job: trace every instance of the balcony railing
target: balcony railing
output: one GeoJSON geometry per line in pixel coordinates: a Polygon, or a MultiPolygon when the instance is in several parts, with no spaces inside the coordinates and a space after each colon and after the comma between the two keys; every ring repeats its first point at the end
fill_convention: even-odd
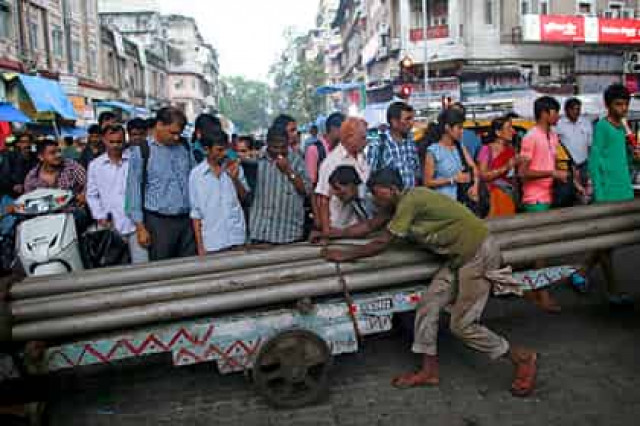
{"type": "MultiPolygon", "coordinates": [[[[427,29],[427,36],[429,40],[445,38],[449,38],[449,27],[446,25],[442,25],[440,26],[432,26],[427,29]]],[[[423,40],[424,36],[424,32],[423,28],[415,28],[410,30],[410,42],[417,42],[423,40]]]]}

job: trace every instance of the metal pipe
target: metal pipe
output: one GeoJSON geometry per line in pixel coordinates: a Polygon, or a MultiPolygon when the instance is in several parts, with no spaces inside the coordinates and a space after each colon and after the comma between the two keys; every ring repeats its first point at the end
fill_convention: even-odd
{"type": "Polygon", "coordinates": [[[504,263],[516,266],[528,263],[537,260],[554,258],[554,257],[585,253],[592,251],[612,249],[622,246],[640,243],[640,231],[627,231],[577,240],[552,243],[509,250],[503,253],[504,263]]]}
{"type": "MultiPolygon", "coordinates": [[[[618,217],[595,218],[588,220],[567,224],[544,225],[540,227],[515,231],[506,231],[495,235],[503,250],[552,242],[587,236],[591,236],[635,228],[640,223],[640,215],[631,214],[618,217]]],[[[50,287],[41,290],[45,282],[38,283],[38,293],[30,293],[39,297],[23,299],[26,295],[24,291],[24,283],[14,288],[13,296],[25,304],[33,303],[52,302],[56,300],[72,300],[79,296],[100,295],[107,293],[117,293],[130,289],[140,290],[170,284],[192,283],[196,280],[202,281],[222,278],[231,275],[251,273],[250,269],[239,269],[208,274],[206,268],[201,268],[199,272],[180,278],[170,278],[162,280],[153,280],[140,283],[134,282],[130,284],[119,282],[117,286],[104,287],[100,286],[95,290],[83,290],[83,288],[67,288],[59,283],[49,283],[50,287]]],[[[215,258],[206,259],[206,262],[227,261],[241,257],[246,260],[250,256],[242,253],[227,254],[219,259],[215,258]]],[[[301,249],[311,250],[312,253],[317,253],[318,248],[307,245],[299,245],[294,249],[299,253],[301,249]]],[[[175,269],[177,263],[173,262],[161,266],[168,269],[175,269]]],[[[283,253],[287,254],[291,251],[277,248],[276,257],[283,253]]],[[[273,265],[265,267],[261,272],[268,273],[273,265]]],[[[282,266],[287,267],[292,267],[293,260],[282,266]]],[[[263,256],[270,252],[263,251],[259,253],[263,256]]],[[[107,273],[107,277],[115,275],[107,273]]],[[[195,265],[200,261],[196,260],[195,265]]]]}
{"type": "Polygon", "coordinates": [[[122,285],[161,280],[174,277],[191,276],[242,269],[254,266],[264,266],[319,258],[320,247],[315,246],[293,246],[280,248],[276,251],[265,251],[245,254],[240,252],[228,257],[199,259],[186,259],[181,263],[166,265],[151,263],[145,268],[124,268],[110,273],[106,270],[102,275],[90,274],[78,274],[56,277],[46,281],[17,283],[11,289],[11,298],[16,299],[43,296],[75,291],[109,287],[115,284],[122,285]]]}
{"type": "MultiPolygon", "coordinates": [[[[25,323],[16,325],[12,330],[14,340],[48,339],[123,328],[151,323],[218,313],[278,303],[283,303],[305,297],[323,296],[340,293],[340,285],[334,276],[317,280],[315,279],[285,284],[190,298],[180,300],[116,309],[108,311],[25,323]]],[[[640,231],[616,233],[578,240],[520,248],[504,252],[505,262],[514,266],[535,260],[611,248],[640,242],[640,231]]],[[[347,278],[350,290],[355,291],[394,286],[400,284],[428,279],[441,266],[428,262],[422,265],[407,266],[380,270],[374,272],[350,274],[347,278]]]]}
{"type": "Polygon", "coordinates": [[[237,256],[239,252],[244,255],[276,251],[282,249],[291,249],[292,247],[309,246],[307,243],[296,243],[285,246],[279,246],[267,248],[260,248],[253,246],[247,246],[241,250],[227,251],[219,253],[215,253],[202,257],[180,258],[171,259],[167,260],[155,261],[151,264],[147,263],[131,265],[125,265],[96,269],[84,270],[80,272],[65,275],[51,276],[42,276],[28,277],[21,282],[26,284],[57,281],[62,281],[77,275],[96,277],[107,275],[119,274],[126,271],[143,270],[153,267],[169,268],[178,265],[184,265],[185,263],[196,264],[210,260],[218,260],[237,256]]]}
{"type": "MultiPolygon", "coordinates": [[[[18,324],[12,328],[12,339],[16,341],[43,340],[81,335],[91,333],[138,326],[146,324],[214,314],[231,311],[294,301],[306,297],[315,297],[341,293],[341,286],[337,278],[330,277],[319,280],[311,280],[286,284],[273,287],[266,287],[167,302],[132,307],[103,312],[18,324]]],[[[365,273],[347,274],[345,278],[350,291],[370,290],[413,282],[425,281],[434,275],[440,266],[432,262],[422,265],[389,269],[365,273]]]]}
{"type": "Polygon", "coordinates": [[[538,213],[520,214],[512,217],[506,218],[493,219],[488,221],[488,225],[492,233],[500,233],[510,231],[519,231],[523,229],[532,228],[546,225],[550,225],[590,219],[606,216],[607,217],[640,212],[640,200],[635,200],[630,202],[567,208],[563,209],[557,209],[547,212],[538,213]]]}
{"type": "Polygon", "coordinates": [[[501,248],[505,250],[510,250],[522,247],[535,246],[560,241],[566,241],[636,229],[640,228],[640,215],[636,213],[627,215],[614,217],[597,218],[573,223],[569,223],[554,225],[550,225],[517,231],[506,232],[496,235],[496,239],[501,248]]]}
{"type": "MultiPolygon", "coordinates": [[[[93,271],[39,280],[28,280],[14,285],[10,291],[13,300],[98,289],[116,286],[124,286],[183,277],[193,277],[220,272],[241,270],[247,268],[314,259],[319,257],[319,247],[307,244],[300,244],[263,251],[235,252],[205,258],[182,259],[139,266],[132,266],[93,271]]],[[[489,221],[489,226],[494,234],[498,234],[549,225],[556,225],[570,221],[584,220],[636,212],[640,212],[640,200],[634,202],[563,209],[537,214],[529,214],[489,221]]]]}
{"type": "MultiPolygon", "coordinates": [[[[192,276],[140,283],[122,286],[117,285],[112,287],[101,288],[93,290],[84,290],[76,291],[25,299],[20,299],[12,301],[12,305],[21,306],[25,306],[69,300],[85,296],[98,296],[108,294],[116,294],[128,290],[139,290],[153,288],[159,286],[173,284],[173,285],[186,284],[199,280],[203,281],[227,278],[244,273],[267,273],[273,270],[273,266],[251,268],[238,271],[228,271],[210,274],[192,276]]],[[[316,264],[325,262],[321,259],[316,260],[295,262],[291,265],[308,264],[316,264]]]]}
{"type": "MultiPolygon", "coordinates": [[[[11,312],[15,321],[21,322],[101,311],[106,311],[118,308],[140,305],[243,290],[252,288],[279,285],[290,282],[311,280],[335,275],[335,269],[333,264],[320,260],[295,264],[286,268],[250,270],[246,270],[228,277],[208,280],[200,278],[178,284],[170,284],[141,289],[130,289],[98,295],[88,295],[81,293],[72,298],[51,301],[46,299],[38,303],[11,303],[11,312]]],[[[343,265],[343,273],[364,272],[402,266],[413,265],[427,262],[431,257],[426,252],[415,251],[409,252],[398,251],[348,264],[343,265]]]]}

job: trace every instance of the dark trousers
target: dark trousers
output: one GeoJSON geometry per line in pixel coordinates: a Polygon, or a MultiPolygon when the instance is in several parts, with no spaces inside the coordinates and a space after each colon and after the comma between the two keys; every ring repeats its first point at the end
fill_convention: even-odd
{"type": "Polygon", "coordinates": [[[161,215],[154,212],[145,212],[145,225],[151,237],[151,244],[149,248],[149,257],[151,261],[163,260],[175,258],[194,256],[196,255],[196,245],[191,220],[188,215],[172,216],[161,215]]]}

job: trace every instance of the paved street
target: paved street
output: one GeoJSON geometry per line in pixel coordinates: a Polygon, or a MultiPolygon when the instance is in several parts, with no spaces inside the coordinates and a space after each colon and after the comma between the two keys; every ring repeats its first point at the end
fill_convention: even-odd
{"type": "Polygon", "coordinates": [[[542,353],[538,390],[533,398],[522,400],[512,398],[508,392],[511,372],[510,365],[504,361],[493,364],[463,347],[446,332],[441,334],[441,387],[399,391],[388,385],[392,376],[416,365],[417,358],[409,353],[409,341],[399,333],[368,339],[360,354],[337,357],[332,373],[331,393],[324,402],[314,407],[297,410],[275,410],[267,407],[242,375],[218,376],[213,365],[200,365],[184,368],[172,368],[166,358],[154,359],[142,366],[130,364],[114,367],[85,369],[82,374],[65,374],[54,380],[55,398],[51,406],[50,418],[52,425],[244,425],[479,425],[635,425],[640,411],[638,364],[640,360],[640,316],[637,312],[612,312],[603,304],[598,291],[588,297],[575,295],[569,288],[557,292],[566,312],[556,316],[542,314],[519,300],[491,300],[486,322],[515,341],[536,347],[542,353]]]}

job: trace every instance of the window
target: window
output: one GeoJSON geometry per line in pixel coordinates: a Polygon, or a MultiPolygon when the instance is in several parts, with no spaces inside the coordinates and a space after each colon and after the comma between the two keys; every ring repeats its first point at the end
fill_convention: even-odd
{"type": "Polygon", "coordinates": [[[539,0],[539,14],[542,15],[548,15],[549,13],[549,0],[539,0]]]}
{"type": "Polygon", "coordinates": [[[95,0],[87,0],[86,3],[86,13],[88,18],[95,18],[96,13],[96,9],[95,0]]]}
{"type": "Polygon", "coordinates": [[[111,82],[115,82],[116,74],[116,61],[114,57],[114,53],[113,52],[109,52],[107,57],[108,67],[108,74],[111,82]]]}
{"type": "Polygon", "coordinates": [[[11,38],[11,15],[10,10],[8,6],[2,2],[0,2],[0,38],[11,38]]]}
{"type": "Polygon", "coordinates": [[[539,76],[542,77],[551,77],[551,65],[539,65],[538,72],[539,76]]]}
{"type": "Polygon", "coordinates": [[[29,26],[29,36],[30,46],[32,51],[39,49],[39,27],[38,23],[34,21],[30,21],[29,26]]]}
{"type": "Polygon", "coordinates": [[[605,12],[605,16],[607,17],[614,18],[621,18],[624,7],[624,3],[617,1],[610,1],[608,4],[608,8],[605,12]]]}
{"type": "Polygon", "coordinates": [[[93,77],[96,73],[97,67],[97,52],[94,46],[89,49],[89,56],[87,66],[88,64],[88,74],[93,77]]]}
{"type": "Polygon", "coordinates": [[[494,21],[493,17],[494,15],[494,4],[493,0],[486,0],[485,3],[485,24],[488,25],[493,25],[494,21]]]}
{"type": "Polygon", "coordinates": [[[595,0],[579,0],[577,3],[577,13],[583,15],[590,15],[594,14],[595,10],[595,0]]]}
{"type": "Polygon", "coordinates": [[[77,64],[79,61],[80,63],[81,49],[80,42],[76,40],[72,40],[72,58],[73,62],[77,64]]]}
{"type": "Polygon", "coordinates": [[[533,8],[532,7],[531,0],[521,0],[520,5],[520,9],[521,15],[525,15],[534,13],[533,12],[533,8]]]}
{"type": "Polygon", "coordinates": [[[55,57],[59,59],[63,57],[63,34],[62,30],[60,26],[54,25],[52,28],[52,35],[53,53],[55,57]]]}

